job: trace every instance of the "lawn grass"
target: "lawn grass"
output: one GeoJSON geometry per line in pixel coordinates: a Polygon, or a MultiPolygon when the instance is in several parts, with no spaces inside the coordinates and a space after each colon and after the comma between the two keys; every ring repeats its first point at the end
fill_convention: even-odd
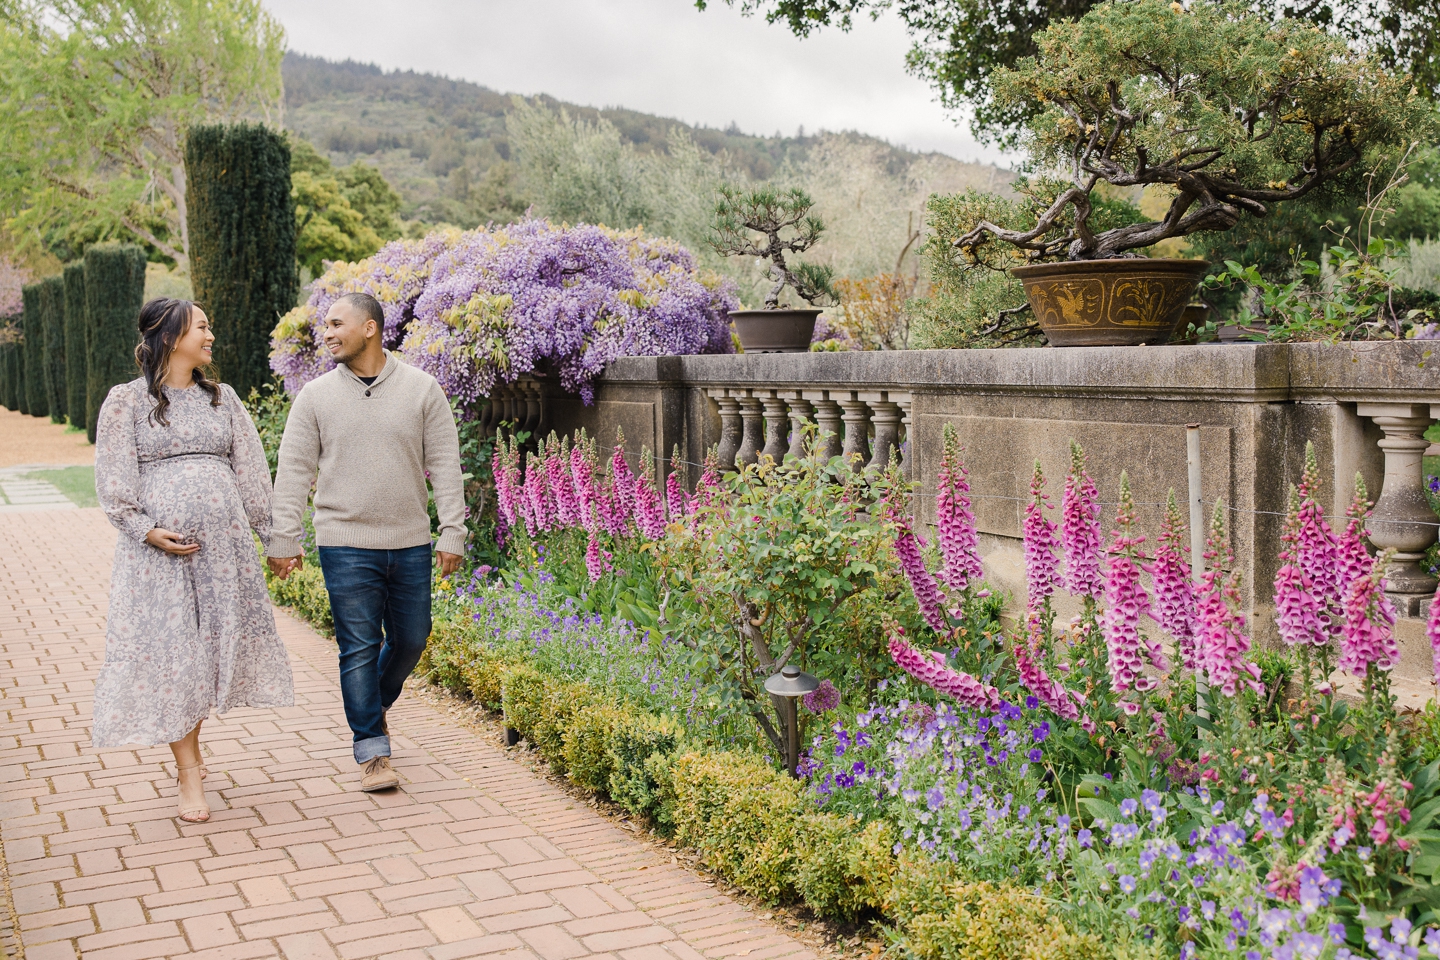
{"type": "Polygon", "coordinates": [[[26,478],[48,482],[54,485],[58,490],[79,507],[94,507],[98,505],[95,489],[95,472],[93,466],[72,466],[53,470],[34,471],[26,474],[26,478]]]}

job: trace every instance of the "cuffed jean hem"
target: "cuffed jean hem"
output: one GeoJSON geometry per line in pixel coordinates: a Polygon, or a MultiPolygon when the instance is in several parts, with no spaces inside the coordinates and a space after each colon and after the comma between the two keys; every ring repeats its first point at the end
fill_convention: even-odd
{"type": "Polygon", "coordinates": [[[356,764],[363,764],[377,757],[391,757],[391,747],[388,735],[356,741],[353,748],[356,764]]]}

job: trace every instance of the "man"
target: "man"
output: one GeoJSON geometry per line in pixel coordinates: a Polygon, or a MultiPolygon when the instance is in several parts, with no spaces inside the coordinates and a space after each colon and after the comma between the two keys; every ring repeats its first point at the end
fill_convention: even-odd
{"type": "Polygon", "coordinates": [[[457,430],[446,396],[433,377],[400,361],[382,347],[384,317],[380,302],[365,293],[341,296],[325,316],[323,340],[338,367],[306,385],[295,398],[280,445],[268,563],[282,580],[303,565],[302,518],[314,482],[314,530],[339,646],[340,682],[346,718],[354,734],[354,756],[362,771],[361,789],[367,792],[397,787],[385,714],[423,653],[431,628],[431,534],[426,485],[428,473],[441,529],[435,551],[444,576],[456,571],[463,556],[465,509],[457,430]]]}

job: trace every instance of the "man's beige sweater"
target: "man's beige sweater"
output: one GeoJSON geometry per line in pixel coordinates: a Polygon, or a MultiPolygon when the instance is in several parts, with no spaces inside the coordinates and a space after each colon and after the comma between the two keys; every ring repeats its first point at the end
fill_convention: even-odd
{"type": "Polygon", "coordinates": [[[437,551],[463,555],[465,542],[465,507],[457,430],[448,401],[434,377],[388,354],[385,368],[369,387],[343,364],[305,385],[295,398],[281,442],[273,503],[274,526],[267,556],[281,559],[301,554],[302,520],[313,482],[316,545],[398,550],[431,543],[426,484],[428,472],[440,525],[437,551]]]}

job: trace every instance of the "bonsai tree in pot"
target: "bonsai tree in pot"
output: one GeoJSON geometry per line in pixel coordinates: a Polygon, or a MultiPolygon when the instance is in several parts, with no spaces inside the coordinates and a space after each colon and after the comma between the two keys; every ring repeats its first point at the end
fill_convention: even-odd
{"type": "Polygon", "coordinates": [[[1039,53],[995,74],[995,95],[999,105],[1038,108],[1025,142],[1034,168],[1050,174],[1027,182],[1028,203],[998,207],[1011,215],[998,221],[981,215],[954,244],[970,264],[1002,269],[1018,252],[1028,263],[1011,271],[1021,278],[1036,318],[1053,343],[1162,341],[1168,337],[1208,264],[1201,261],[1142,259],[1138,252],[1164,240],[1231,228],[1244,216],[1265,217],[1274,205],[1324,190],[1356,189],[1365,174],[1436,131],[1435,108],[1403,77],[1386,72],[1374,58],[1349,50],[1343,40],[1297,20],[1272,21],[1245,6],[1197,0],[1188,7],[1165,0],[1111,0],[1075,21],[1054,23],[1038,36],[1039,53]],[[1119,189],[1158,188],[1170,196],[1163,218],[1097,226],[1095,191],[1104,183],[1119,189]]]}
{"type": "Polygon", "coordinates": [[[832,287],[833,271],[830,267],[796,261],[790,264],[786,255],[798,255],[816,245],[825,229],[823,222],[811,214],[813,200],[798,187],[781,193],[767,187],[747,192],[728,185],[720,187],[710,244],[721,255],[754,257],[766,262],[773,285],[765,299],[763,310],[730,311],[745,352],[802,352],[808,350],[817,316],[822,312],[816,304],[837,299],[832,287]],[[812,307],[802,308],[781,308],[780,297],[787,287],[812,307]]]}

